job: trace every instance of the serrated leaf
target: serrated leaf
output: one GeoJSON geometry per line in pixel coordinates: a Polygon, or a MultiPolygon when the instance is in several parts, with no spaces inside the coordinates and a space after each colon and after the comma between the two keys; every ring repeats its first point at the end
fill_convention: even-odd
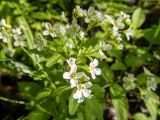
{"type": "Polygon", "coordinates": [[[139,27],[144,23],[146,16],[145,11],[141,8],[137,8],[134,12],[132,16],[132,20],[133,24],[137,27],[139,27]]]}
{"type": "Polygon", "coordinates": [[[127,120],[128,118],[128,104],[127,99],[124,95],[124,91],[122,87],[117,84],[114,84],[110,89],[110,90],[112,97],[112,102],[115,109],[117,115],[120,120],[127,120]]]}
{"type": "Polygon", "coordinates": [[[48,59],[46,63],[46,67],[50,67],[57,63],[58,61],[61,57],[61,55],[57,54],[54,55],[48,59]]]}
{"type": "Polygon", "coordinates": [[[79,105],[78,101],[73,98],[73,94],[71,94],[69,98],[69,113],[70,115],[74,115],[76,112],[79,106],[79,105]]]}

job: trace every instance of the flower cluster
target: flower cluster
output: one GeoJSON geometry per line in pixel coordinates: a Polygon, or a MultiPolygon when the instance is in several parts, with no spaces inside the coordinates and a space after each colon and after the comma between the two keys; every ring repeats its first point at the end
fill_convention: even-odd
{"type": "MultiPolygon", "coordinates": [[[[85,98],[91,98],[92,94],[91,96],[91,91],[90,89],[92,85],[92,84],[89,80],[91,79],[83,72],[77,72],[76,58],[75,60],[75,58],[71,58],[67,60],[67,62],[70,67],[70,71],[63,74],[63,78],[67,80],[69,80],[70,84],[71,84],[71,88],[77,88],[75,93],[73,94],[73,98],[76,99],[78,99],[78,103],[79,103],[83,102],[85,98]]],[[[96,79],[96,75],[100,75],[101,74],[101,70],[99,68],[95,68],[98,66],[98,61],[99,60],[95,59],[89,64],[88,68],[91,75],[93,79],[96,79]]]]}
{"type": "MultiPolygon", "coordinates": [[[[77,5],[74,11],[75,16],[80,17],[84,17],[84,21],[88,24],[90,24],[95,23],[99,25],[104,27],[104,25],[106,30],[107,28],[106,34],[107,32],[110,37],[106,38],[107,47],[110,49],[114,47],[117,49],[123,49],[123,46],[122,41],[125,36],[127,40],[130,40],[130,37],[133,33],[130,16],[122,12],[119,14],[114,18],[108,15],[109,14],[104,14],[98,11],[91,7],[87,10],[89,11],[85,10],[82,9],[78,6],[77,5]]],[[[103,54],[102,49],[99,50],[100,54],[103,54]]],[[[104,40],[103,43],[101,40],[100,44],[104,44],[104,40]]],[[[107,48],[103,49],[106,50],[106,49],[107,48]]],[[[94,25],[96,24],[92,24],[94,25]]]]}
{"type": "Polygon", "coordinates": [[[1,32],[0,40],[1,38],[4,43],[13,42],[13,46],[17,47],[18,46],[26,46],[25,38],[20,28],[18,27],[12,28],[12,26],[6,23],[5,19],[1,19],[0,24],[0,34],[1,32]]]}

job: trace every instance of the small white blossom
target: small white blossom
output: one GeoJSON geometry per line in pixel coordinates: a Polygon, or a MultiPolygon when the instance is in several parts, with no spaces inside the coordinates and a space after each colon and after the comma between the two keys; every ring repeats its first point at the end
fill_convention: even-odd
{"type": "Polygon", "coordinates": [[[105,17],[110,24],[114,25],[115,23],[114,19],[110,16],[106,15],[105,16],[105,17]]]}
{"type": "Polygon", "coordinates": [[[92,96],[91,94],[91,90],[89,89],[92,85],[92,83],[91,82],[87,82],[83,84],[79,84],[77,88],[77,91],[73,94],[73,98],[75,99],[78,99],[78,103],[82,103],[83,102],[85,98],[91,98],[92,96]]]}
{"type": "Polygon", "coordinates": [[[0,40],[1,38],[3,42],[6,43],[7,43],[9,38],[10,38],[10,36],[5,29],[2,29],[1,36],[0,40]]]}
{"type": "Polygon", "coordinates": [[[63,75],[63,78],[69,80],[70,80],[71,88],[76,87],[78,84],[78,79],[82,78],[84,74],[83,72],[78,72],[77,74],[77,65],[75,63],[76,59],[75,58],[71,58],[67,60],[67,62],[70,67],[71,68],[69,72],[65,72],[63,75]]]}
{"type": "Polygon", "coordinates": [[[50,35],[52,37],[56,37],[58,35],[56,35],[54,27],[49,23],[45,23],[45,30],[43,31],[43,35],[48,36],[46,35],[50,35]]]}
{"type": "Polygon", "coordinates": [[[116,31],[113,31],[113,34],[116,39],[120,41],[122,41],[122,39],[121,34],[116,31]]]}
{"type": "Polygon", "coordinates": [[[34,42],[36,42],[37,50],[40,51],[44,48],[43,47],[47,45],[47,40],[43,38],[43,37],[40,33],[38,37],[40,38],[34,42]]]}
{"type": "Polygon", "coordinates": [[[128,41],[130,40],[130,36],[132,36],[133,32],[133,31],[130,26],[125,32],[126,37],[128,41]]]}
{"type": "Polygon", "coordinates": [[[60,26],[57,27],[58,33],[60,33],[60,35],[65,36],[66,32],[66,31],[65,27],[60,25],[60,26]]]}
{"type": "Polygon", "coordinates": [[[123,81],[124,81],[123,87],[127,90],[131,90],[135,88],[136,86],[136,84],[134,83],[136,79],[133,74],[128,74],[128,76],[123,77],[123,81]]]}
{"type": "Polygon", "coordinates": [[[111,44],[107,44],[103,41],[99,41],[101,42],[99,44],[101,49],[105,51],[107,50],[111,50],[112,49],[112,45],[111,44]]]}
{"type": "Polygon", "coordinates": [[[118,45],[118,49],[121,50],[124,48],[124,47],[122,43],[118,45]]]}
{"type": "Polygon", "coordinates": [[[0,26],[6,26],[6,22],[5,19],[1,19],[0,24],[0,26]]]}
{"type": "Polygon", "coordinates": [[[95,68],[98,66],[98,61],[99,60],[95,59],[91,62],[90,63],[89,68],[91,75],[93,79],[96,79],[96,75],[101,75],[101,70],[99,68],[95,68]]]}
{"type": "Polygon", "coordinates": [[[15,47],[20,46],[26,46],[26,42],[24,41],[25,37],[26,36],[22,35],[21,29],[17,27],[18,28],[12,29],[13,39],[14,37],[14,43],[13,44],[15,47]]]}
{"type": "Polygon", "coordinates": [[[112,45],[110,44],[106,44],[106,48],[107,50],[111,50],[112,49],[112,45]]]}
{"type": "Polygon", "coordinates": [[[84,15],[84,10],[79,7],[81,6],[76,5],[75,11],[78,16],[81,17],[84,15]]]}
{"type": "Polygon", "coordinates": [[[21,35],[22,34],[21,29],[17,27],[18,28],[12,29],[12,33],[16,35],[21,35]]]}
{"type": "Polygon", "coordinates": [[[148,91],[153,91],[151,90],[155,91],[157,87],[157,85],[154,77],[150,76],[151,77],[148,77],[147,83],[147,87],[148,91]]]}

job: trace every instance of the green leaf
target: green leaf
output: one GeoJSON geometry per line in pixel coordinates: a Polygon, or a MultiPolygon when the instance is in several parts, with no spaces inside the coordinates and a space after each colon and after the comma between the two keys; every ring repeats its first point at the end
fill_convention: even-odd
{"type": "Polygon", "coordinates": [[[43,91],[40,91],[36,97],[36,100],[40,100],[41,99],[49,96],[50,94],[51,96],[51,90],[47,90],[43,91]]]}
{"type": "Polygon", "coordinates": [[[50,14],[42,12],[33,12],[31,15],[33,18],[41,20],[47,20],[51,19],[51,18],[50,14]]]}
{"type": "Polygon", "coordinates": [[[139,27],[144,23],[146,16],[145,11],[141,8],[137,8],[134,12],[132,16],[132,20],[133,24],[137,27],[139,27]]]}
{"type": "Polygon", "coordinates": [[[135,120],[148,120],[145,114],[141,113],[137,113],[133,116],[135,120]]]}
{"type": "Polygon", "coordinates": [[[124,63],[120,62],[116,63],[114,63],[111,67],[112,70],[126,70],[127,68],[124,63]]]}
{"type": "Polygon", "coordinates": [[[110,90],[112,97],[112,102],[115,109],[117,115],[120,120],[127,120],[128,116],[128,102],[126,97],[125,96],[123,88],[117,84],[114,84],[110,89],[110,90]]]}
{"type": "Polygon", "coordinates": [[[159,41],[160,32],[157,32],[157,26],[155,27],[154,25],[154,27],[143,30],[144,38],[149,42],[152,44],[156,45],[160,45],[160,39],[159,41]],[[156,35],[155,36],[155,34],[156,34],[156,35]]]}
{"type": "Polygon", "coordinates": [[[107,64],[108,63],[101,62],[100,64],[101,68],[100,66],[102,73],[102,78],[106,81],[107,85],[108,83],[112,83],[114,79],[114,74],[112,70],[111,70],[107,64]]]}
{"type": "Polygon", "coordinates": [[[102,103],[101,105],[95,96],[94,95],[91,99],[87,100],[86,106],[91,113],[98,119],[96,120],[103,120],[103,108],[102,103]]]}
{"type": "Polygon", "coordinates": [[[150,113],[152,117],[152,118],[156,120],[157,118],[157,114],[159,101],[159,97],[155,94],[154,93],[152,94],[145,99],[144,100],[146,106],[150,113]]]}
{"type": "Polygon", "coordinates": [[[69,113],[70,115],[74,115],[76,112],[79,106],[79,105],[78,101],[73,98],[73,94],[71,94],[69,98],[69,113]]]}
{"type": "Polygon", "coordinates": [[[86,106],[85,108],[85,120],[95,120],[95,117],[93,113],[92,115],[92,113],[86,106]]]}
{"type": "Polygon", "coordinates": [[[46,67],[50,67],[57,63],[58,61],[61,57],[61,55],[60,54],[56,54],[54,55],[48,59],[46,63],[46,67]]]}
{"type": "Polygon", "coordinates": [[[48,120],[49,119],[49,115],[46,114],[40,111],[33,111],[26,117],[27,119],[25,120],[48,120]]]}
{"type": "Polygon", "coordinates": [[[52,96],[59,96],[60,95],[64,92],[70,89],[70,87],[66,86],[62,86],[58,88],[51,93],[52,96]]]}
{"type": "Polygon", "coordinates": [[[36,96],[39,91],[41,90],[41,86],[38,84],[34,82],[18,82],[18,85],[20,90],[22,94],[28,98],[32,98],[36,96]]]}

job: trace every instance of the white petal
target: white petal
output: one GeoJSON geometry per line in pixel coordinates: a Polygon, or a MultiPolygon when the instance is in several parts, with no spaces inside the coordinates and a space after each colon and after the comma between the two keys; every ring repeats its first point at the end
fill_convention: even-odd
{"type": "Polygon", "coordinates": [[[67,60],[67,62],[69,65],[70,66],[74,65],[76,60],[75,58],[71,58],[67,60]]]}
{"type": "Polygon", "coordinates": [[[89,98],[91,95],[91,90],[86,89],[82,91],[82,92],[84,96],[84,97],[89,98]]]}
{"type": "Polygon", "coordinates": [[[96,75],[100,75],[101,74],[101,70],[99,68],[95,68],[94,70],[96,75]]]}
{"type": "Polygon", "coordinates": [[[50,33],[51,37],[53,37],[53,38],[57,36],[56,33],[50,33]]]}
{"type": "Polygon", "coordinates": [[[99,60],[95,59],[91,62],[90,63],[90,67],[93,68],[97,66],[98,65],[98,61],[99,60]]]}
{"type": "Polygon", "coordinates": [[[7,24],[6,23],[5,19],[1,19],[0,24],[1,25],[3,26],[7,24]]]}
{"type": "Polygon", "coordinates": [[[82,92],[79,90],[77,90],[76,93],[73,94],[73,98],[76,99],[80,99],[82,96],[82,92]]]}
{"type": "Polygon", "coordinates": [[[44,30],[46,31],[43,31],[43,35],[49,35],[49,31],[48,30],[44,30]]]}
{"type": "Polygon", "coordinates": [[[92,85],[92,83],[91,82],[87,82],[84,84],[86,88],[90,88],[92,85]]]}
{"type": "Polygon", "coordinates": [[[103,52],[100,48],[99,53],[101,56],[105,56],[104,52],[103,52]]]}
{"type": "Polygon", "coordinates": [[[45,23],[46,30],[47,29],[48,29],[52,27],[53,26],[49,23],[45,23]]]}
{"type": "Polygon", "coordinates": [[[71,88],[76,87],[78,84],[78,80],[76,79],[70,79],[71,88]]]}
{"type": "Polygon", "coordinates": [[[8,42],[8,39],[5,37],[3,37],[3,42],[6,43],[8,42]]]}
{"type": "Polygon", "coordinates": [[[92,78],[95,79],[96,79],[96,77],[94,73],[91,73],[92,78]]]}
{"type": "Polygon", "coordinates": [[[98,60],[96,59],[93,60],[93,65],[94,67],[98,66],[98,60]]]}
{"type": "Polygon", "coordinates": [[[112,49],[112,45],[110,44],[106,44],[106,48],[107,50],[111,50],[112,49]]]}
{"type": "Polygon", "coordinates": [[[63,74],[63,78],[66,79],[70,79],[71,77],[70,76],[70,72],[66,72],[63,74]]]}
{"type": "Polygon", "coordinates": [[[77,65],[73,64],[73,65],[69,67],[71,67],[70,72],[70,74],[75,73],[76,73],[77,69],[77,65]]]}

